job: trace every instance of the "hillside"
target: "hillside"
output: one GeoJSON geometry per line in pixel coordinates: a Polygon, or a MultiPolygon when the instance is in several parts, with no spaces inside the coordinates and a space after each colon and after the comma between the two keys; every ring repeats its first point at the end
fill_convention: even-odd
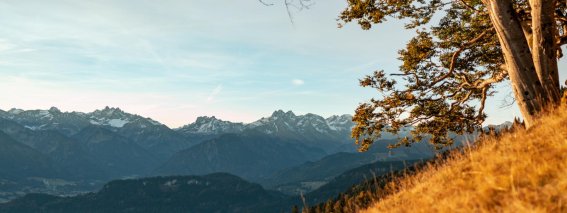
{"type": "Polygon", "coordinates": [[[244,135],[226,134],[214,139],[204,142],[186,150],[179,152],[164,164],[156,170],[155,175],[200,175],[218,172],[227,172],[244,178],[248,180],[256,180],[270,175],[279,170],[298,165],[304,162],[319,159],[325,155],[323,150],[315,148],[291,141],[285,139],[263,135],[244,135]]]}
{"type": "Polygon", "coordinates": [[[54,176],[56,172],[51,163],[49,158],[41,153],[25,145],[21,144],[2,132],[0,132],[0,169],[0,190],[5,186],[3,179],[16,180],[20,179],[24,177],[43,175],[49,177],[54,176]]]}
{"type": "Polygon", "coordinates": [[[520,130],[514,133],[505,134],[498,138],[491,138],[481,141],[478,146],[450,156],[446,161],[435,166],[430,166],[415,174],[389,184],[390,189],[396,192],[373,204],[366,212],[448,212],[458,210],[464,210],[476,212],[563,212],[567,211],[567,158],[567,112],[564,107],[561,111],[540,120],[538,126],[528,130],[520,130]]]}
{"type": "Polygon", "coordinates": [[[21,198],[16,199],[9,203],[0,205],[0,212],[270,212],[274,204],[285,198],[285,195],[263,189],[260,185],[248,182],[238,177],[224,173],[217,173],[204,176],[184,176],[156,177],[140,179],[113,181],[107,184],[98,192],[72,197],[60,197],[43,194],[29,194],[21,198]]]}
{"type": "Polygon", "coordinates": [[[138,175],[143,175],[158,164],[153,154],[136,144],[136,143],[109,130],[98,126],[90,126],[85,128],[72,137],[79,141],[79,143],[83,149],[92,155],[101,166],[103,168],[114,177],[138,175]]]}
{"type": "MultiPolygon", "coordinates": [[[[72,180],[97,179],[108,177],[108,174],[96,165],[95,158],[91,157],[88,153],[83,150],[78,142],[56,131],[50,130],[38,130],[34,131],[24,127],[14,122],[0,118],[0,132],[5,134],[20,143],[40,152],[47,157],[52,158],[49,160],[61,170],[60,175],[72,180]]],[[[15,167],[19,165],[14,163],[15,167]]]]}
{"type": "MultiPolygon", "coordinates": [[[[377,162],[401,162],[409,160],[428,159],[432,158],[435,154],[433,148],[429,147],[427,143],[420,143],[410,147],[403,147],[393,150],[386,147],[396,142],[396,140],[379,140],[368,151],[352,153],[342,152],[330,155],[313,162],[307,162],[298,166],[278,171],[275,175],[259,182],[267,188],[272,189],[288,194],[297,195],[315,190],[347,171],[364,165],[368,165],[377,162]]],[[[347,183],[347,188],[354,183],[347,183]]]]}
{"type": "Polygon", "coordinates": [[[348,193],[352,186],[365,185],[368,181],[375,185],[374,177],[385,179],[392,174],[401,173],[406,168],[423,164],[424,160],[409,160],[405,161],[380,161],[358,167],[347,171],[335,177],[326,184],[315,190],[304,195],[305,199],[308,204],[324,202],[343,193],[348,193]]]}

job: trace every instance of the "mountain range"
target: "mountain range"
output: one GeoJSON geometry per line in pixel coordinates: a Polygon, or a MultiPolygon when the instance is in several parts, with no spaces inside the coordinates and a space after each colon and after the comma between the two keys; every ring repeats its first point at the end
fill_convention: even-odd
{"type": "Polygon", "coordinates": [[[196,144],[197,141],[188,140],[180,134],[164,125],[150,118],[145,118],[138,115],[127,113],[118,108],[112,108],[108,107],[88,113],[78,112],[63,112],[52,106],[49,110],[30,110],[12,109],[8,111],[0,111],[0,118],[11,120],[31,130],[53,130],[70,137],[78,133],[85,128],[91,126],[98,126],[110,130],[115,133],[128,138],[140,146],[150,151],[159,157],[166,158],[178,151],[196,144]]]}
{"type": "MultiPolygon", "coordinates": [[[[358,153],[350,135],[350,130],[354,124],[350,115],[337,115],[326,118],[313,114],[297,115],[290,111],[276,110],[269,116],[248,124],[224,121],[214,117],[198,117],[196,121],[176,129],[172,129],[152,119],[125,112],[118,108],[107,107],[90,113],[76,112],[62,112],[53,106],[48,110],[0,110],[0,203],[14,200],[4,205],[0,205],[0,211],[15,212],[42,209],[57,212],[71,212],[82,211],[95,206],[115,206],[123,211],[145,212],[140,209],[161,206],[162,210],[172,212],[185,210],[227,212],[262,212],[275,208],[287,211],[290,205],[301,205],[300,195],[305,195],[308,202],[321,202],[374,174],[380,175],[393,170],[403,169],[408,164],[431,158],[437,153],[428,143],[420,143],[392,150],[386,147],[396,141],[397,135],[386,134],[366,152],[358,153]]],[[[400,136],[407,134],[412,128],[405,128],[400,136]]]]}
{"type": "MultiPolygon", "coordinates": [[[[224,121],[214,117],[198,117],[196,121],[179,128],[172,129],[150,118],[125,112],[118,108],[107,107],[87,113],[79,112],[63,112],[53,107],[47,110],[29,110],[13,109],[0,112],[0,149],[7,153],[0,158],[4,162],[16,162],[0,164],[0,195],[0,201],[14,199],[24,193],[37,192],[58,195],[75,195],[99,189],[106,182],[111,180],[149,177],[154,176],[205,175],[213,173],[229,173],[260,184],[267,189],[292,196],[313,191],[330,182],[344,172],[362,165],[379,162],[426,159],[434,156],[434,151],[426,144],[393,150],[386,148],[397,136],[385,134],[385,140],[377,142],[370,151],[358,154],[349,133],[354,124],[350,115],[338,115],[325,118],[315,114],[297,115],[291,111],[276,110],[269,116],[248,124],[224,121]]],[[[410,129],[405,129],[403,135],[410,129]]]]}
{"type": "Polygon", "coordinates": [[[227,133],[241,133],[249,131],[254,131],[273,136],[310,142],[316,145],[324,140],[329,141],[326,145],[333,145],[324,148],[331,151],[338,146],[332,142],[343,144],[351,142],[349,134],[353,124],[351,115],[333,116],[326,118],[313,114],[297,115],[290,111],[286,112],[279,110],[275,111],[270,117],[262,118],[257,121],[247,124],[225,121],[212,117],[198,117],[196,121],[180,128],[172,129],[152,119],[125,112],[118,108],[108,107],[88,113],[78,112],[62,112],[54,106],[47,110],[30,110],[12,109],[8,111],[0,111],[0,117],[17,123],[31,130],[55,130],[67,136],[72,136],[88,126],[99,126],[110,130],[132,140],[143,148],[150,150],[156,154],[169,156],[178,151],[192,146],[206,139],[211,139],[227,133]]]}
{"type": "Polygon", "coordinates": [[[315,161],[327,155],[343,151],[355,151],[347,132],[353,124],[349,115],[326,118],[313,114],[297,115],[290,111],[277,110],[270,116],[248,124],[223,121],[214,117],[200,117],[194,122],[180,128],[172,129],[152,119],[125,112],[118,108],[107,107],[89,113],[77,112],[63,112],[53,106],[47,110],[29,110],[13,109],[6,111],[0,110],[0,149],[11,153],[3,156],[3,162],[17,162],[13,164],[0,165],[0,170],[5,171],[0,177],[0,199],[10,199],[22,192],[44,192],[56,194],[75,193],[99,187],[108,180],[159,175],[203,175],[216,172],[229,172],[251,180],[267,179],[280,170],[300,165],[308,161],[315,161]]]}
{"type": "Polygon", "coordinates": [[[309,146],[318,147],[328,152],[337,152],[339,148],[345,144],[352,144],[352,139],[350,139],[350,130],[354,125],[351,115],[333,116],[327,118],[317,115],[309,113],[304,115],[296,115],[291,111],[276,110],[271,116],[262,118],[254,122],[247,124],[230,122],[221,120],[214,117],[198,117],[195,122],[176,129],[175,130],[189,138],[207,139],[211,139],[223,134],[229,133],[242,134],[260,134],[292,141],[299,141],[309,146]]]}

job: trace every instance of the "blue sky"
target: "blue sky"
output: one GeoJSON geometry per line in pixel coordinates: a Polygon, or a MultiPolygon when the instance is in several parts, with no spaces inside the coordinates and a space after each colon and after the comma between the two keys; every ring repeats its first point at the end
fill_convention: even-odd
{"type": "MultiPolygon", "coordinates": [[[[249,122],[270,114],[277,109],[292,110],[298,114],[313,113],[328,116],[335,114],[352,114],[356,106],[374,95],[372,90],[358,87],[358,79],[378,68],[394,73],[398,65],[397,52],[414,33],[403,29],[402,23],[394,21],[379,26],[370,31],[364,31],[354,24],[338,30],[336,19],[339,13],[346,5],[345,1],[316,1],[310,10],[294,13],[294,26],[290,22],[284,8],[277,4],[271,7],[264,6],[255,0],[244,1],[166,0],[162,1],[142,0],[44,1],[22,0],[0,1],[0,93],[0,109],[20,108],[27,109],[48,108],[54,105],[64,111],[90,111],[107,106],[119,107],[126,111],[153,118],[174,128],[194,121],[197,116],[214,115],[225,120],[249,122]]],[[[519,115],[517,107],[500,108],[500,102],[511,91],[508,85],[502,85],[500,94],[490,102],[488,123],[500,123],[519,115]]]]}

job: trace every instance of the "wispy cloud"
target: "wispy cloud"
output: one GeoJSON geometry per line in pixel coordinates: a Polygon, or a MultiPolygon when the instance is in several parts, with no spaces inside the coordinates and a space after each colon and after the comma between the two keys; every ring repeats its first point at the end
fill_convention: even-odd
{"type": "Polygon", "coordinates": [[[298,79],[293,79],[292,82],[292,84],[298,86],[303,85],[305,84],[304,80],[298,79]]]}
{"type": "Polygon", "coordinates": [[[207,98],[207,102],[209,102],[209,103],[213,101],[214,101],[214,100],[218,94],[222,91],[223,87],[222,84],[220,84],[216,86],[207,98]]]}

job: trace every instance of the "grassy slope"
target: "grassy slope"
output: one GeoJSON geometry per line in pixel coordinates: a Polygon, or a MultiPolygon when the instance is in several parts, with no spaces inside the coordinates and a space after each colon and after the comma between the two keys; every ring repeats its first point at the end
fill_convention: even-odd
{"type": "Polygon", "coordinates": [[[452,156],[444,163],[435,166],[431,166],[414,175],[403,178],[390,186],[397,190],[397,192],[378,201],[365,212],[516,212],[567,212],[567,108],[564,107],[551,116],[541,119],[540,125],[529,130],[521,130],[514,133],[507,134],[499,138],[486,139],[477,147],[452,156]]]}

